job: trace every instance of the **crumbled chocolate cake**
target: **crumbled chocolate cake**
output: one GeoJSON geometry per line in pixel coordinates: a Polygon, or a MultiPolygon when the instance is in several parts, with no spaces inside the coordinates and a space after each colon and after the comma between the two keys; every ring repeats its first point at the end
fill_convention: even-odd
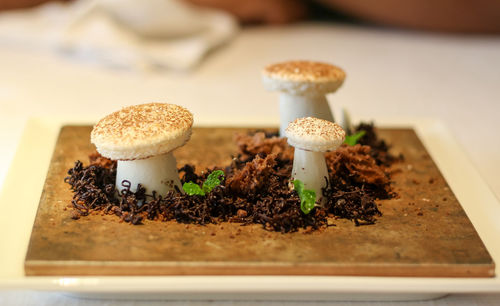
{"type": "Polygon", "coordinates": [[[245,157],[251,156],[252,158],[258,154],[279,154],[280,159],[287,160],[293,160],[293,155],[294,149],[287,144],[286,138],[281,138],[276,135],[268,134],[264,132],[257,132],[252,135],[242,134],[235,134],[234,139],[239,148],[241,154],[245,157]]]}
{"type": "MultiPolygon", "coordinates": [[[[121,220],[139,225],[145,219],[162,221],[173,220],[182,223],[190,223],[201,224],[225,222],[237,222],[245,224],[259,223],[267,230],[286,232],[296,231],[300,228],[315,229],[328,225],[327,219],[330,217],[350,219],[357,225],[373,224],[381,213],[378,209],[375,200],[391,198],[394,194],[391,189],[390,178],[386,168],[398,159],[388,153],[388,147],[383,140],[378,139],[372,124],[362,124],[355,129],[366,131],[359,144],[354,146],[343,145],[337,150],[326,154],[327,165],[329,169],[330,183],[323,191],[323,195],[328,199],[324,208],[316,207],[307,215],[301,211],[299,198],[296,192],[290,189],[289,184],[293,161],[293,148],[287,145],[286,139],[260,132],[246,135],[235,135],[235,141],[239,148],[238,156],[233,158],[230,166],[224,169],[225,175],[220,185],[215,187],[206,196],[182,194],[178,192],[170,192],[164,197],[146,193],[145,188],[139,187],[136,192],[130,192],[130,182],[122,181],[124,189],[119,197],[114,186],[116,174],[116,163],[96,154],[90,156],[90,165],[85,167],[79,160],[68,172],[69,176],[64,179],[70,185],[74,193],[72,204],[74,208],[71,217],[77,219],[94,211],[117,215],[121,220]]],[[[208,169],[199,175],[191,165],[185,165],[179,169],[182,183],[191,182],[201,185],[214,169],[208,169]]]]}

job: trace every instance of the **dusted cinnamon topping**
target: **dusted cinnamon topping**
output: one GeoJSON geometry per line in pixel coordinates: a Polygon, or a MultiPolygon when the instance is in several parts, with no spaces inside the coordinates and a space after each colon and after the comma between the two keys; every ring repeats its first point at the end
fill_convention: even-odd
{"type": "Polygon", "coordinates": [[[120,143],[131,144],[142,142],[146,138],[153,138],[160,137],[174,130],[185,130],[191,128],[193,121],[193,117],[191,113],[184,108],[173,104],[153,103],[148,104],[134,105],[113,113],[100,120],[94,128],[92,132],[92,138],[116,144],[120,143]]]}
{"type": "Polygon", "coordinates": [[[263,74],[269,77],[293,81],[308,81],[312,82],[325,81],[343,81],[345,78],[345,72],[340,68],[333,65],[319,62],[307,61],[290,61],[286,62],[270,65],[264,69],[263,74]]]}
{"type": "Polygon", "coordinates": [[[193,122],[193,115],[186,109],[177,105],[162,103],[150,103],[148,104],[136,105],[124,108],[105,117],[96,124],[91,134],[91,140],[96,146],[98,151],[106,157],[113,159],[130,159],[145,158],[156,155],[166,153],[182,145],[189,139],[193,122]]]}
{"type": "Polygon", "coordinates": [[[310,117],[305,118],[299,118],[289,124],[285,132],[286,137],[288,137],[288,143],[293,146],[305,150],[322,152],[334,150],[342,144],[345,138],[345,131],[337,124],[326,120],[310,117]]]}

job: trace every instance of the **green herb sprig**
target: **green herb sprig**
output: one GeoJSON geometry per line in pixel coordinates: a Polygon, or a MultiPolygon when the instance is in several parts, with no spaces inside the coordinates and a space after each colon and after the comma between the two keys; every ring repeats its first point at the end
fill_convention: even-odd
{"type": "Polygon", "coordinates": [[[221,184],[221,180],[220,177],[224,178],[224,172],[221,170],[215,170],[209,175],[201,187],[192,181],[184,183],[182,187],[185,192],[190,196],[197,195],[204,196],[213,190],[217,186],[221,184]]]}
{"type": "Polygon", "coordinates": [[[366,131],[363,130],[351,135],[346,135],[344,143],[350,146],[352,146],[356,145],[361,138],[366,134],[366,131]]]}
{"type": "Polygon", "coordinates": [[[309,214],[314,207],[315,207],[316,195],[315,191],[306,189],[304,189],[304,184],[302,181],[298,180],[293,180],[293,183],[294,189],[297,193],[298,194],[301,201],[301,209],[304,214],[309,214]]]}

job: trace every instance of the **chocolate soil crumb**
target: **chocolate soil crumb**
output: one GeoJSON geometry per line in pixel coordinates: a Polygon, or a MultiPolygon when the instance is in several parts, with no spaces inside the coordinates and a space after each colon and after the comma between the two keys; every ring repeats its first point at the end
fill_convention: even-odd
{"type": "Polygon", "coordinates": [[[398,157],[394,156],[389,153],[389,147],[383,139],[379,139],[377,135],[376,130],[373,123],[361,123],[355,127],[354,132],[355,133],[362,131],[365,131],[365,135],[359,140],[359,144],[364,145],[370,146],[372,150],[371,150],[370,154],[376,161],[378,165],[383,165],[387,167],[395,162],[405,160],[401,153],[398,157]]]}
{"type": "MultiPolygon", "coordinates": [[[[324,227],[333,225],[327,216],[352,220],[357,225],[373,224],[380,215],[375,199],[387,199],[394,196],[390,183],[390,176],[385,168],[398,159],[388,153],[388,147],[383,141],[378,140],[372,125],[360,125],[357,130],[367,128],[366,133],[367,140],[361,141],[363,145],[349,146],[344,145],[334,152],[327,153],[326,158],[329,170],[330,184],[323,190],[323,194],[328,200],[324,208],[316,207],[307,215],[301,211],[299,198],[295,191],[289,189],[289,179],[293,163],[293,148],[288,146],[285,139],[259,132],[249,135],[236,135],[235,140],[239,148],[238,156],[233,159],[231,165],[225,169],[225,176],[222,183],[205,196],[183,194],[176,192],[170,192],[164,197],[154,194],[146,194],[146,190],[140,186],[135,193],[130,191],[130,182],[122,181],[124,188],[119,198],[115,192],[116,163],[96,154],[89,155],[90,165],[85,168],[79,160],[68,172],[69,176],[64,179],[74,192],[72,203],[74,209],[70,216],[75,219],[95,213],[117,216],[119,221],[134,224],[141,224],[144,219],[160,221],[176,220],[181,223],[192,223],[204,225],[209,223],[232,222],[247,224],[261,224],[264,229],[285,233],[303,229],[308,232],[324,227]]],[[[182,183],[192,181],[200,186],[214,169],[209,169],[198,175],[193,166],[185,165],[179,169],[182,183]]]]}

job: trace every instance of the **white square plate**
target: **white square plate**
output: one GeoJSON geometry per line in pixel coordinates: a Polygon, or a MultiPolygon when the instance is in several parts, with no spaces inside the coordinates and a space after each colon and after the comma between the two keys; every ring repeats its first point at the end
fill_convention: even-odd
{"type": "MultiPolygon", "coordinates": [[[[496,222],[500,214],[500,204],[443,124],[439,121],[428,119],[385,120],[377,122],[378,127],[413,127],[453,190],[497,265],[495,278],[424,278],[396,277],[266,276],[187,276],[141,277],[25,277],[23,264],[33,223],[51,156],[60,127],[68,123],[82,123],[81,120],[63,120],[55,118],[40,118],[28,120],[16,154],[4,184],[0,199],[0,289],[13,289],[57,291],[80,296],[158,299],[255,299],[304,300],[398,300],[427,299],[458,292],[465,293],[500,292],[499,266],[500,258],[500,222],[496,222]]],[[[238,126],[255,126],[255,121],[245,118],[236,119],[232,122],[226,122],[226,126],[238,121],[238,126]]],[[[274,123],[260,120],[260,126],[274,123]]],[[[216,123],[221,126],[221,119],[216,123]]]]}

